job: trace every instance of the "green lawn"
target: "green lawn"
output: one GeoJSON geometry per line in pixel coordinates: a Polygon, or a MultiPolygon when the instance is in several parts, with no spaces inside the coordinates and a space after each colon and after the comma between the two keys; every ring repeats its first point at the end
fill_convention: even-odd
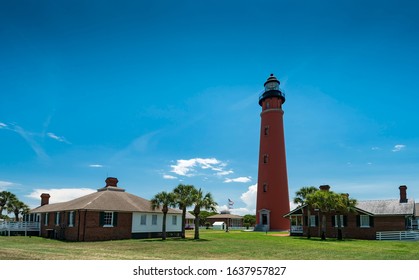
{"type": "Polygon", "coordinates": [[[194,260],[204,259],[224,260],[228,259],[243,260],[247,259],[268,260],[275,260],[279,259],[290,260],[419,260],[419,242],[405,241],[381,241],[349,240],[339,241],[332,239],[324,241],[314,238],[309,240],[305,238],[297,237],[279,236],[275,233],[250,232],[232,231],[228,233],[220,231],[201,230],[201,240],[193,240],[192,232],[188,232],[187,239],[168,239],[164,241],[157,239],[127,240],[96,242],[64,242],[36,237],[14,237],[0,236],[0,260],[7,260],[112,260],[194,260]]]}

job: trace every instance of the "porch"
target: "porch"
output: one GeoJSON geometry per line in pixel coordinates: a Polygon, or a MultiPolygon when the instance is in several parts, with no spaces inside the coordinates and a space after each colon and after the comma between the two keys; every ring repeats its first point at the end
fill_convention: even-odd
{"type": "Polygon", "coordinates": [[[9,236],[14,235],[22,235],[26,236],[30,235],[31,236],[40,234],[40,223],[38,222],[13,222],[4,221],[0,222],[0,235],[5,235],[9,236]]]}

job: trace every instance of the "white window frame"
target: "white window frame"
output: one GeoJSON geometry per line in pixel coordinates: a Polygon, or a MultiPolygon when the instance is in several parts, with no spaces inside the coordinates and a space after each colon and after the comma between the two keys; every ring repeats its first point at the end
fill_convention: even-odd
{"type": "Polygon", "coordinates": [[[360,215],[360,227],[363,228],[370,228],[370,216],[368,215],[360,215]]]}
{"type": "Polygon", "coordinates": [[[156,214],[153,214],[152,217],[152,225],[157,225],[157,221],[158,217],[156,214]]]}
{"type": "Polygon", "coordinates": [[[178,216],[174,215],[172,217],[172,225],[177,225],[177,217],[178,216]]]}
{"type": "Polygon", "coordinates": [[[49,213],[45,213],[45,217],[44,226],[48,226],[49,220],[49,213]]]}
{"type": "Polygon", "coordinates": [[[334,216],[335,222],[335,227],[338,228],[339,226],[338,216],[340,216],[341,227],[343,228],[344,226],[344,215],[336,215],[334,216]]]}
{"type": "Polygon", "coordinates": [[[147,214],[141,214],[140,217],[140,225],[146,225],[147,223],[147,214]]]}
{"type": "Polygon", "coordinates": [[[113,227],[114,212],[110,211],[105,211],[103,217],[103,227],[113,227]],[[110,214],[110,218],[109,216],[110,214]]]}

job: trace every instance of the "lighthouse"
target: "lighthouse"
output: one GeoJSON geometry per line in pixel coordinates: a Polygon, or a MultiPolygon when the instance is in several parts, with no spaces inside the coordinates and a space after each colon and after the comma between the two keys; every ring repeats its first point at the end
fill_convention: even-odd
{"type": "Polygon", "coordinates": [[[285,101],[285,93],[279,88],[280,82],[272,73],[264,84],[264,90],[259,98],[259,104],[261,108],[260,144],[259,151],[258,176],[256,213],[257,223],[255,230],[276,230],[281,231],[290,229],[289,220],[282,217],[290,211],[285,146],[283,118],[284,112],[282,108],[285,101]]]}

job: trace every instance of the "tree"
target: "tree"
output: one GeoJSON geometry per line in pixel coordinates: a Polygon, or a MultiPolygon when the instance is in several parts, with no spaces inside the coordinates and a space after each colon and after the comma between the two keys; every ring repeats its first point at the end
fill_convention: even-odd
{"type": "Polygon", "coordinates": [[[181,237],[185,239],[185,234],[186,212],[186,208],[192,206],[193,204],[192,195],[195,189],[196,188],[192,185],[187,185],[179,184],[173,191],[173,192],[176,196],[175,197],[175,201],[178,206],[182,211],[182,230],[181,237]]]}
{"type": "Polygon", "coordinates": [[[193,212],[195,216],[195,230],[194,239],[199,239],[199,235],[200,215],[201,209],[202,209],[208,210],[216,212],[216,208],[215,208],[218,204],[214,201],[212,196],[211,193],[206,193],[204,196],[202,189],[200,188],[199,190],[195,189],[192,194],[194,208],[193,212]]]}
{"type": "Polygon", "coordinates": [[[162,240],[166,240],[166,219],[168,211],[170,206],[175,206],[175,197],[174,193],[170,192],[170,193],[163,191],[164,192],[157,193],[151,200],[151,206],[153,210],[161,208],[163,213],[162,234],[162,240]]]}
{"type": "Polygon", "coordinates": [[[25,214],[29,213],[30,208],[24,203],[16,198],[17,197],[15,197],[8,201],[7,207],[8,213],[14,213],[16,222],[19,221],[19,214],[25,214]]]}
{"type": "Polygon", "coordinates": [[[243,221],[246,226],[247,227],[254,226],[256,223],[256,216],[254,215],[250,215],[248,214],[243,217],[243,221]]]}
{"type": "MultiPolygon", "coordinates": [[[[303,206],[303,205],[307,204],[307,199],[310,194],[314,193],[319,190],[317,188],[313,186],[308,186],[310,187],[303,187],[294,194],[296,195],[293,201],[293,202],[299,206],[303,206]]],[[[310,226],[308,223],[307,228],[307,237],[308,239],[311,238],[310,230],[310,226]]],[[[307,216],[310,217],[310,210],[311,206],[309,205],[307,205],[307,216]]],[[[304,211],[303,208],[302,211],[304,211]]]]}
{"type": "Polygon", "coordinates": [[[340,213],[352,213],[356,212],[356,206],[357,202],[356,199],[350,198],[349,199],[349,194],[340,194],[340,196],[336,197],[336,201],[335,210],[336,211],[338,215],[337,214],[338,220],[337,218],[338,232],[338,240],[342,240],[343,239],[342,230],[342,226],[343,220],[342,222],[340,213]]]}
{"type": "Polygon", "coordinates": [[[16,199],[16,197],[13,193],[6,191],[1,191],[0,194],[0,215],[4,214],[3,213],[3,210],[8,207],[9,202],[16,199]]]}
{"type": "MultiPolygon", "coordinates": [[[[321,227],[321,239],[324,240],[326,239],[326,214],[334,212],[341,213],[347,213],[355,209],[356,201],[355,199],[349,199],[349,195],[336,193],[328,190],[318,190],[315,192],[308,195],[307,200],[307,204],[312,207],[319,210],[322,214],[321,227]]],[[[340,230],[338,234],[341,240],[341,226],[340,215],[338,215],[338,226],[340,230]]]]}
{"type": "MultiPolygon", "coordinates": [[[[201,210],[199,216],[199,222],[200,226],[207,226],[208,222],[207,221],[207,217],[212,216],[218,214],[217,212],[210,212],[203,210],[201,210]]],[[[189,211],[190,213],[194,215],[194,213],[193,211],[189,211]]]]}

